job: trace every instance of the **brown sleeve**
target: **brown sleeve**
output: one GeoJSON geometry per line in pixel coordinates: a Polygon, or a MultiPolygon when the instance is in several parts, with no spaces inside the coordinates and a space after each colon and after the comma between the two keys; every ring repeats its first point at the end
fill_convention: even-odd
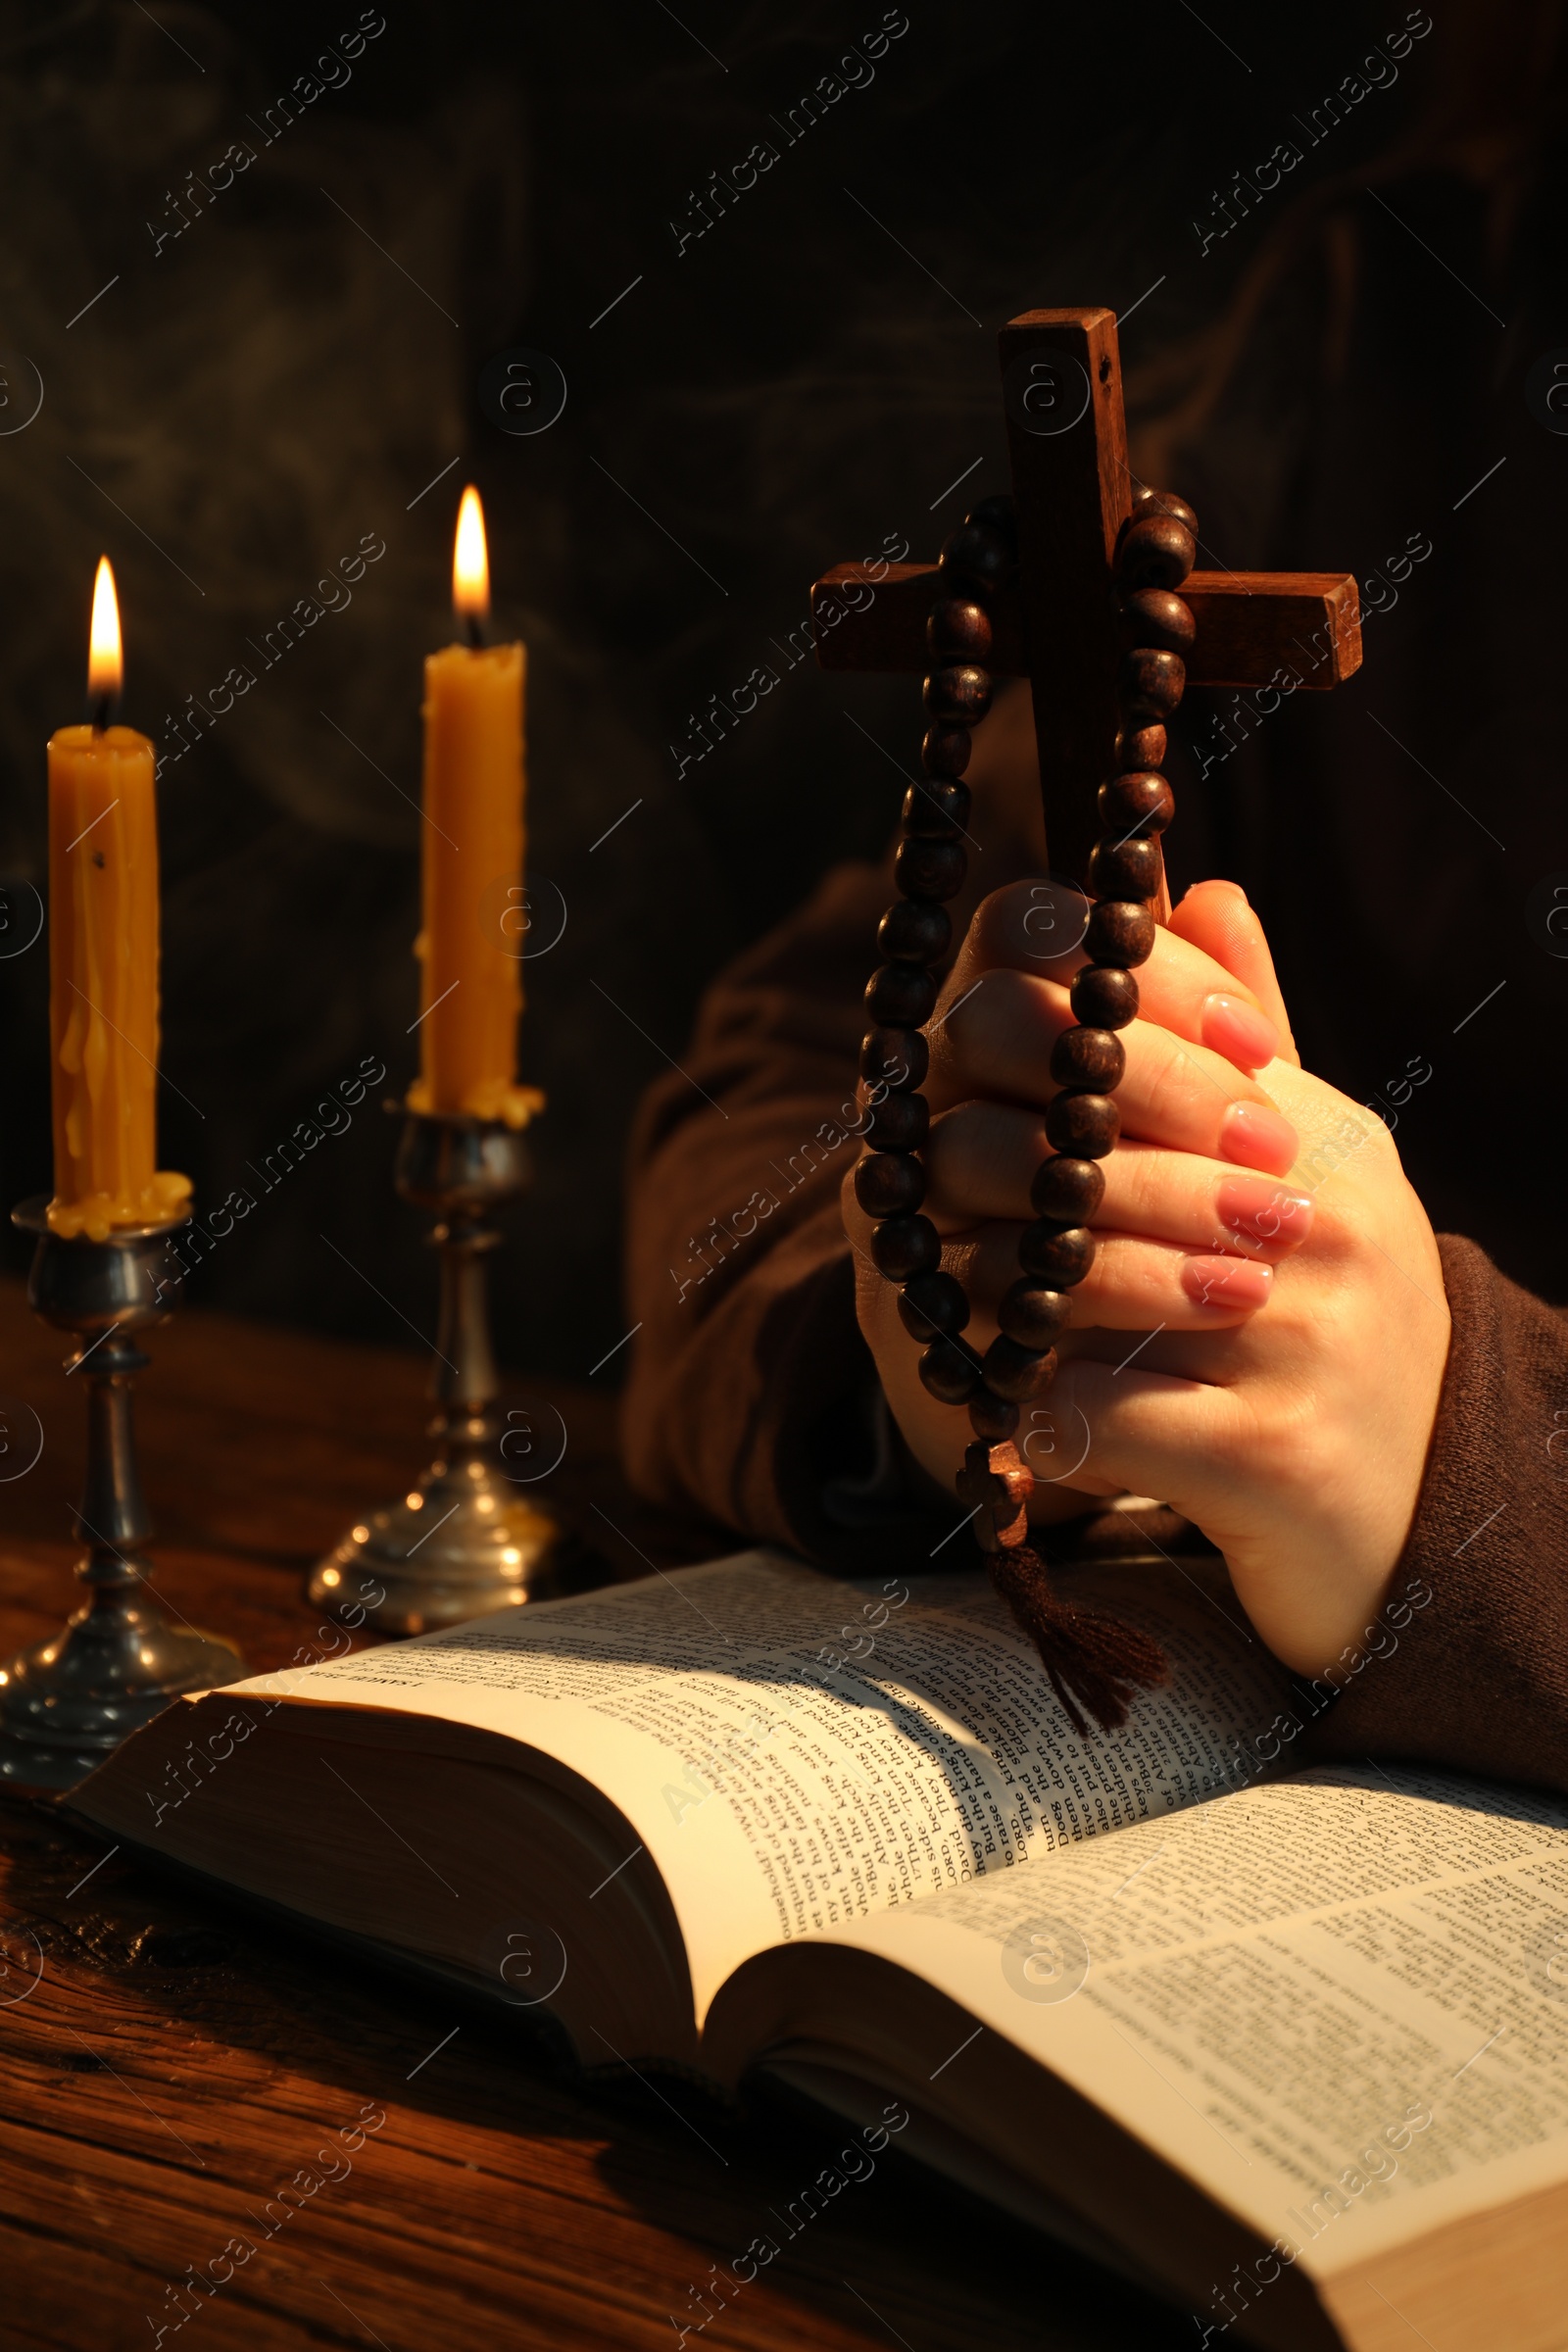
{"type": "Polygon", "coordinates": [[[905,1548],[917,1515],[881,1514],[875,1526],[851,1529],[830,1517],[824,1494],[835,1476],[868,1472],[875,1442],[875,1366],[857,1326],[850,1250],[839,1213],[839,1183],[858,1153],[856,1092],[864,984],[873,961],[876,919],[891,896],[891,875],[866,863],[838,867],[798,912],[723,973],[705,998],[682,1070],[655,1085],[642,1103],[631,1140],[627,1277],[632,1319],[640,1325],[623,1410],[623,1442],[631,1480],[654,1499],[702,1511],[751,1539],[780,1541],[816,1559],[869,1573],[905,1548]]]}
{"type": "Polygon", "coordinates": [[[1320,1761],[1383,1754],[1448,1764],[1559,1788],[1568,1787],[1568,1318],[1508,1282],[1471,1241],[1441,1236],[1440,1245],[1452,1318],[1450,1349],[1426,1474],[1407,1544],[1378,1622],[1330,1678],[1344,1692],[1310,1736],[1309,1753],[1320,1761]]]}

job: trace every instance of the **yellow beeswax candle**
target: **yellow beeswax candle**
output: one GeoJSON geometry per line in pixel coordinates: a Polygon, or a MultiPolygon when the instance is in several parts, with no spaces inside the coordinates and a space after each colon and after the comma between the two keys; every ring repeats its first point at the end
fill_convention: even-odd
{"type": "MultiPolygon", "coordinates": [[[[103,1241],[113,1229],[159,1222],[181,1213],[191,1192],[188,1178],[157,1169],[155,1098],[159,1042],[159,907],[153,744],[125,725],[81,725],[59,729],[48,744],[51,1015],[55,1191],[47,1214],[55,1233],[103,1241]]],[[[94,587],[88,694],[102,718],[121,686],[120,631],[112,572],[102,559],[94,587]]]]}
{"type": "Polygon", "coordinates": [[[422,928],[415,949],[421,965],[420,1072],[407,1098],[415,1111],[499,1120],[520,1128],[543,1103],[542,1094],[515,1084],[516,1027],[522,1004],[521,959],[528,922],[523,898],[525,648],[520,642],[488,647],[479,640],[488,603],[488,570],[482,515],[476,492],[469,486],[461,503],[454,557],[454,606],[471,640],[442,648],[425,662],[422,879],[422,928]]]}

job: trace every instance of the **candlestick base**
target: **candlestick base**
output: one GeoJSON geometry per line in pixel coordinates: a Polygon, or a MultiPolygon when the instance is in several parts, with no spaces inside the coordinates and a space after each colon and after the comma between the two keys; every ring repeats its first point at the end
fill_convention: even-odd
{"type": "Polygon", "coordinates": [[[431,1431],[437,1442],[436,1458],[405,1494],[357,1524],[312,1573],[306,1592],[314,1605],[345,1622],[399,1636],[421,1633],[540,1597],[556,1588],[564,1547],[561,1526],[541,1502],[520,1493],[502,1465],[503,1426],[493,1409],[500,1389],[489,1335],[484,1260],[502,1238],[484,1216],[525,1187],[530,1169],[522,1134],[499,1122],[415,1111],[407,1115],[393,1174],[400,1198],[440,1217],[429,1239],[441,1250],[441,1318],[429,1388],[440,1408],[431,1431]]]}
{"type": "MultiPolygon", "coordinates": [[[[73,1788],[129,1735],[159,1714],[178,1695],[222,1686],[244,1675],[244,1660],[231,1644],[218,1637],[171,1628],[158,1610],[124,1602],[111,1614],[93,1603],[76,1612],[57,1636],[8,1659],[0,1670],[0,1783],[54,1788],[73,1788]]],[[[86,1574],[86,1556],[75,1573],[86,1574]]]]}
{"type": "Polygon", "coordinates": [[[348,1613],[379,1632],[411,1636],[537,1598],[542,1585],[553,1576],[562,1530],[551,1514],[516,1494],[480,1454],[463,1460],[437,1459],[407,1495],[377,1510],[352,1530],[313,1573],[307,1591],[312,1602],[334,1616],[348,1613]]]}
{"type": "Polygon", "coordinates": [[[14,1223],[38,1237],[28,1284],[28,1302],[42,1320],[77,1335],[79,1346],[65,1367],[69,1375],[81,1368],[88,1396],[88,1464],[76,1525],[87,1546],[75,1570],[89,1597],[59,1634],[0,1663],[0,1782],[55,1788],[70,1788],[179,1694],[227,1684],[245,1672],[239,1651],[218,1636],[170,1625],[148,1592],[142,1547],[153,1533],[140,1487],[131,1415],[131,1379],[149,1362],[128,1335],[168,1319],[158,1272],[167,1242],[188,1218],[116,1231],[104,1242],[57,1236],[46,1225],[47,1200],[38,1198],[14,1210],[14,1223]]]}

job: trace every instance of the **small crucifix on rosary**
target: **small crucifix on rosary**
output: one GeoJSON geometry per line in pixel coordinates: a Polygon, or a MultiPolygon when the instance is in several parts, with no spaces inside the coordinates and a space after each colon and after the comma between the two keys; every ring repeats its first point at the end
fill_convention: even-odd
{"type": "Polygon", "coordinates": [[[903,898],[881,920],[860,1072],[880,1093],[854,1180],[880,1272],[900,1286],[899,1315],[922,1350],[919,1374],[930,1395],[968,1411],[974,1437],[956,1485],[998,1587],[1030,1636],[1071,1722],[1087,1738],[1086,1714],[1106,1731],[1124,1722],[1133,1690],[1166,1679],[1159,1646],[1139,1630],[1065,1601],[1028,1539],[1032,1474],[1012,1442],[1022,1406],[1048,1388],[1057,1365],[1053,1342],[1093,1260],[1104,1159],[1120,1133],[1113,1094],[1126,1064],[1119,1032],[1138,1015],[1136,966],[1148,958],[1168,905],[1159,838],[1174,810],[1164,774],[1166,725],[1187,684],[1332,688],[1360,666],[1359,611],[1352,576],[1197,571],[1198,519],[1180,498],[1139,488],[1128,467],[1115,318],[1104,309],[1026,312],[999,336],[1013,495],[984,500],[949,539],[936,565],[898,564],[856,609],[834,593],[866,574],[843,564],[817,582],[811,598],[819,661],[825,668],[925,672],[924,780],[907,794],[895,874],[903,898]],[[1001,1301],[998,1336],[982,1353],[962,1340],[971,1309],[960,1282],[942,1268],[940,1235],[924,1214],[927,1039],[953,928],[946,906],[963,885],[971,728],[987,714],[995,673],[1031,679],[1048,852],[1054,874],[1085,886],[1092,902],[1070,997],[1074,1022],[1054,1045],[1044,1135],[1054,1151],[1036,1171],[1016,1280],[1001,1301]]]}

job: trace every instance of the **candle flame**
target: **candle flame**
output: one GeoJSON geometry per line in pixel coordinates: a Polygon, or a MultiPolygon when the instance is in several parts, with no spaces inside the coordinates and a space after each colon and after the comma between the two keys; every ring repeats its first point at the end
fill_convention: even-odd
{"type": "Polygon", "coordinates": [[[88,689],[90,698],[119,696],[122,682],[122,662],[121,627],[114,576],[107,557],[101,557],[96,573],[91,616],[88,672],[88,689]]]}
{"type": "Polygon", "coordinates": [[[489,571],[483,513],[477,492],[471,484],[464,489],[460,506],[454,549],[453,601],[458,615],[484,618],[489,611],[489,571]]]}

